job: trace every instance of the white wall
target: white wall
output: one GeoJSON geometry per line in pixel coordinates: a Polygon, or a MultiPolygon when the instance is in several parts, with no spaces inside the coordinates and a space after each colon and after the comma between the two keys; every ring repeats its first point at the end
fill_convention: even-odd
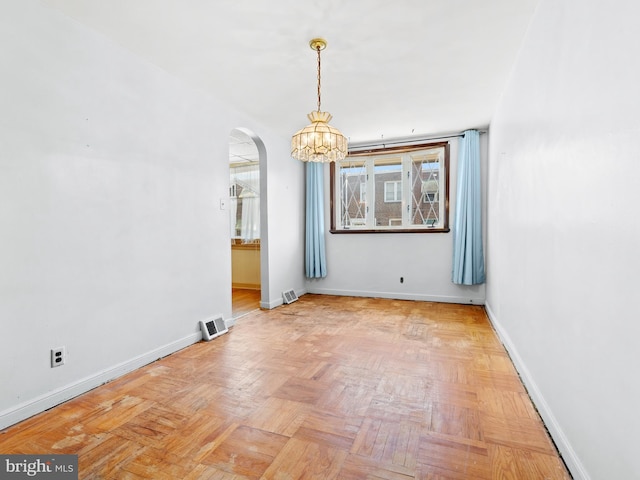
{"type": "Polygon", "coordinates": [[[267,177],[270,233],[268,280],[276,296],[269,301],[276,305],[284,288],[304,289],[302,248],[290,248],[290,244],[302,244],[302,168],[288,156],[289,139],[276,136],[217,100],[191,88],[70,19],[32,0],[4,2],[0,19],[0,383],[0,428],[15,422],[133,368],[199,340],[198,321],[219,313],[231,317],[231,268],[227,211],[219,210],[219,197],[228,196],[228,150],[230,130],[246,126],[264,141],[267,165],[278,173],[267,177]],[[50,369],[50,348],[67,346],[67,365],[50,369]],[[286,207],[292,213],[284,223],[278,214],[286,207]]]}
{"type": "Polygon", "coordinates": [[[637,433],[640,429],[640,387],[636,370],[640,362],[640,326],[637,302],[640,234],[638,219],[640,163],[638,140],[640,136],[640,36],[637,32],[640,4],[634,0],[599,1],[595,0],[542,0],[492,124],[490,137],[487,306],[492,319],[506,343],[530,391],[575,478],[612,479],[640,478],[637,433]]]}
{"type": "MultiPolygon", "coordinates": [[[[464,286],[451,283],[453,240],[453,229],[456,201],[458,139],[451,139],[450,144],[450,188],[449,233],[339,234],[329,234],[330,222],[329,195],[329,168],[325,169],[325,217],[327,268],[327,278],[307,280],[307,290],[312,293],[390,298],[429,301],[484,304],[485,285],[464,286]],[[400,283],[401,276],[405,282],[400,283]]],[[[480,135],[482,174],[483,216],[486,210],[486,197],[487,135],[480,135]]]]}

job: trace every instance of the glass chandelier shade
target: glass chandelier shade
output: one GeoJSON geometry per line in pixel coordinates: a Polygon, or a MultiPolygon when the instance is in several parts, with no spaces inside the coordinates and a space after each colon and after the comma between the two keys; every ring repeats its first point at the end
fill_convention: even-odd
{"type": "Polygon", "coordinates": [[[333,162],[343,160],[348,152],[348,142],[346,137],[337,129],[328,123],[332,118],[330,112],[321,112],[320,79],[320,51],[326,47],[326,41],[322,39],[312,39],[309,46],[317,51],[318,105],[317,111],[310,112],[307,116],[311,123],[294,134],[291,141],[291,154],[293,158],[305,162],[333,162]]]}
{"type": "Polygon", "coordinates": [[[342,160],[346,157],[348,149],[348,142],[346,137],[337,129],[328,124],[332,117],[329,112],[313,111],[307,115],[311,123],[293,135],[291,143],[291,154],[293,158],[306,162],[333,162],[342,160]]]}

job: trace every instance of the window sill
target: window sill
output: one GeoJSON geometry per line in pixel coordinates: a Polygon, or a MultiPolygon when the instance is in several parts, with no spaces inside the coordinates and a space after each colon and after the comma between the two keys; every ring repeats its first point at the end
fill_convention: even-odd
{"type": "Polygon", "coordinates": [[[447,228],[436,228],[394,229],[362,229],[358,228],[350,229],[331,229],[330,234],[378,234],[380,233],[385,234],[408,233],[449,233],[451,229],[447,228]]]}
{"type": "Polygon", "coordinates": [[[255,240],[248,243],[244,243],[240,240],[232,239],[231,245],[232,249],[237,250],[260,250],[260,240],[255,240]]]}

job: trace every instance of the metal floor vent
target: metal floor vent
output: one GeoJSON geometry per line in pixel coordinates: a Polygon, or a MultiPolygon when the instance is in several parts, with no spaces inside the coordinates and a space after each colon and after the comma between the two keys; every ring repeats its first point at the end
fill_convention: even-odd
{"type": "Polygon", "coordinates": [[[209,341],[223,334],[228,332],[228,329],[221,314],[219,314],[207,320],[201,320],[200,325],[202,333],[203,340],[209,341]]]}
{"type": "Polygon", "coordinates": [[[281,294],[283,295],[283,300],[285,304],[289,304],[293,302],[298,300],[298,297],[293,289],[285,291],[281,294]]]}

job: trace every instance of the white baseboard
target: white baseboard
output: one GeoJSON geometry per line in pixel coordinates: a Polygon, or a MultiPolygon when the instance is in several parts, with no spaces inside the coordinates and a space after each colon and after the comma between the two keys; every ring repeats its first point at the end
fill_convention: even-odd
{"type": "Polygon", "coordinates": [[[502,342],[505,346],[516,368],[524,383],[531,398],[542,418],[550,434],[575,480],[591,480],[582,463],[575,452],[542,394],[520,355],[515,345],[493,312],[489,304],[485,302],[485,309],[492,325],[497,332],[502,342]]]}
{"type": "Polygon", "coordinates": [[[310,288],[307,293],[341,296],[365,297],[372,298],[382,298],[402,300],[410,300],[449,303],[466,304],[484,305],[484,297],[474,297],[446,296],[419,294],[406,294],[395,292],[388,292],[348,290],[325,289],[319,288],[310,288]]]}
{"type": "Polygon", "coordinates": [[[0,412],[0,430],[8,427],[84,393],[150,363],[200,341],[202,337],[201,333],[193,333],[183,338],[133,358],[129,360],[72,383],[64,386],[11,408],[0,412]]]}
{"type": "MultiPolygon", "coordinates": [[[[284,304],[284,302],[282,296],[278,297],[280,298],[272,299],[267,302],[260,302],[260,307],[264,309],[271,309],[275,308],[284,304]]],[[[303,290],[295,290],[296,296],[300,297],[305,294],[308,293],[306,289],[301,289],[303,290]]]]}
{"type": "Polygon", "coordinates": [[[283,304],[284,303],[282,298],[279,299],[271,300],[267,302],[260,302],[260,308],[267,309],[272,309],[277,307],[283,304]]]}

